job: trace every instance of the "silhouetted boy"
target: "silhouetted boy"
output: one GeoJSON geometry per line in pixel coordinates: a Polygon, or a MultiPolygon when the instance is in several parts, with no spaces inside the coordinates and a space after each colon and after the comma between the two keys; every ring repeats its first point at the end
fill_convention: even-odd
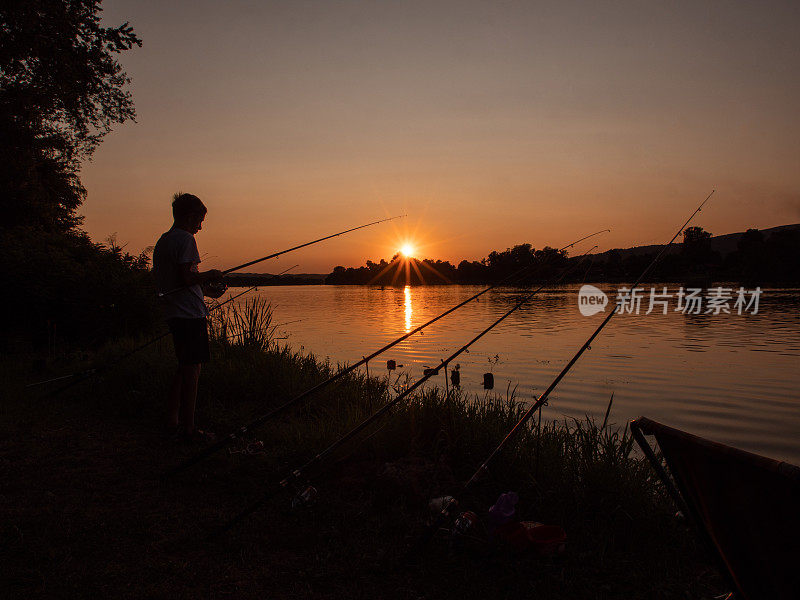
{"type": "Polygon", "coordinates": [[[202,364],[210,360],[207,324],[208,311],[203,299],[204,294],[213,297],[220,297],[225,291],[221,271],[215,269],[203,272],[198,271],[198,265],[201,261],[194,236],[201,228],[207,209],[200,199],[192,194],[176,193],[172,205],[174,221],[172,228],[161,236],[155,247],[153,257],[153,271],[157,290],[164,294],[161,298],[165,317],[173,338],[178,366],[172,385],[169,400],[167,425],[171,431],[190,438],[205,437],[204,433],[195,429],[194,419],[198,382],[202,364]],[[207,284],[219,284],[212,287],[207,284]]]}

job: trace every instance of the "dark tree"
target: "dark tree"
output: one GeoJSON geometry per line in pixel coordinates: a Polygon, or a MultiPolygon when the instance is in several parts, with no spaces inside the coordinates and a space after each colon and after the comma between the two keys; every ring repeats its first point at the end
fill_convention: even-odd
{"type": "Polygon", "coordinates": [[[707,244],[711,237],[711,233],[706,231],[701,226],[692,226],[683,231],[685,248],[696,246],[701,246],[707,244]]]}
{"type": "Polygon", "coordinates": [[[80,167],[114,125],[135,117],[128,77],[117,60],[119,53],[142,44],[127,22],[114,28],[100,26],[101,2],[84,0],[5,0],[0,6],[0,210],[2,214],[0,241],[4,281],[9,289],[25,291],[8,297],[8,313],[15,316],[0,325],[0,339],[32,342],[33,349],[53,341],[92,345],[113,336],[145,332],[155,324],[155,308],[146,255],[131,256],[112,240],[109,246],[95,244],[78,227],[80,219],[76,213],[86,194],[80,180],[80,167]]]}
{"type": "Polygon", "coordinates": [[[457,267],[457,281],[464,283],[481,283],[487,279],[487,272],[488,268],[484,262],[462,260],[457,267]]]}
{"type": "Polygon", "coordinates": [[[710,241],[712,234],[699,226],[692,226],[683,231],[683,242],[681,253],[687,262],[686,268],[691,269],[695,269],[712,262],[719,258],[717,254],[712,251],[710,241]]]}
{"type": "Polygon", "coordinates": [[[100,26],[101,2],[86,0],[6,0],[0,9],[0,207],[5,225],[32,227],[54,232],[71,230],[81,222],[76,213],[86,194],[79,177],[80,162],[89,158],[103,137],[113,126],[135,117],[132,97],[126,86],[130,81],[115,56],[142,43],[127,22],[114,28],[100,26]]]}

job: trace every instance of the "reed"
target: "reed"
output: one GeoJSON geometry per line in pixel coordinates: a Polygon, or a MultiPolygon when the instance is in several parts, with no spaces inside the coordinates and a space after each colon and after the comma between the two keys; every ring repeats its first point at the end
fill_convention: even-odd
{"type": "Polygon", "coordinates": [[[212,341],[222,345],[239,345],[265,351],[270,350],[275,342],[275,332],[277,327],[273,322],[273,308],[267,298],[255,296],[251,296],[240,303],[230,303],[211,313],[209,320],[209,336],[212,341]]]}

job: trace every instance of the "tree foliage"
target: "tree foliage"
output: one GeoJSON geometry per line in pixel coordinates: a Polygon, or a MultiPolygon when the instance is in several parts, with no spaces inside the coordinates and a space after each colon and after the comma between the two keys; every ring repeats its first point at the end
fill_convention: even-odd
{"type": "Polygon", "coordinates": [[[0,337],[18,351],[29,346],[17,344],[18,333],[35,348],[43,348],[46,341],[58,339],[60,345],[92,346],[116,337],[146,333],[154,327],[158,311],[148,266],[149,258],[146,251],[131,255],[110,236],[106,244],[93,243],[84,232],[52,233],[17,227],[13,235],[0,235],[0,253],[3,257],[4,282],[13,293],[8,294],[5,303],[7,318],[0,322],[0,337]]]}
{"type": "Polygon", "coordinates": [[[0,9],[0,167],[0,199],[5,225],[28,226],[51,231],[69,231],[81,222],[76,213],[86,194],[79,177],[80,162],[90,157],[101,140],[114,126],[136,117],[132,97],[127,87],[130,80],[117,59],[118,54],[142,43],[127,22],[114,28],[100,25],[101,2],[93,0],[6,0],[0,9]]]}

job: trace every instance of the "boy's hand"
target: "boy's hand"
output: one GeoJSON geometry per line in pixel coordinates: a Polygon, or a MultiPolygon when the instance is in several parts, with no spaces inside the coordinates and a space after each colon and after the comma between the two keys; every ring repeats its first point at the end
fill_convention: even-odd
{"type": "Polygon", "coordinates": [[[216,283],[218,282],[222,282],[224,276],[221,270],[216,269],[212,269],[205,272],[206,280],[208,282],[212,282],[216,283]]]}
{"type": "Polygon", "coordinates": [[[185,286],[199,285],[204,286],[210,283],[222,283],[224,277],[222,271],[215,269],[202,272],[198,272],[194,264],[190,263],[184,263],[179,265],[179,271],[182,281],[185,286]]]}

